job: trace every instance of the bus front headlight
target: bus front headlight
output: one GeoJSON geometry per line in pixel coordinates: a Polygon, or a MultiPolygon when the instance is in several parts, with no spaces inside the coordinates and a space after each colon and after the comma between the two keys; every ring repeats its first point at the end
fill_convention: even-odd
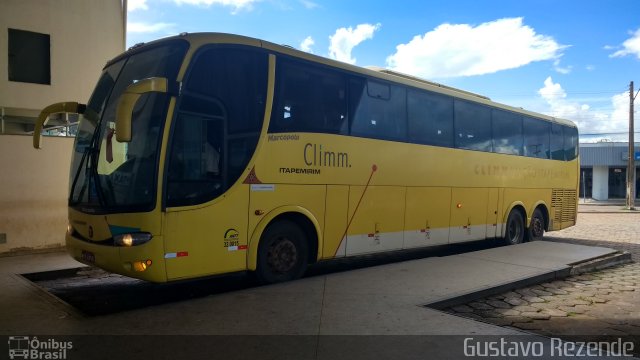
{"type": "Polygon", "coordinates": [[[116,246],[128,247],[140,245],[145,243],[151,240],[152,236],[150,233],[128,233],[124,234],[114,235],[114,242],[116,246]]]}

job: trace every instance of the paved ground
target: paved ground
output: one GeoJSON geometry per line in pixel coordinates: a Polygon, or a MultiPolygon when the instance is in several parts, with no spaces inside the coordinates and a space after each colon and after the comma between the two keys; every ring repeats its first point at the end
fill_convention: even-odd
{"type": "MultiPolygon", "coordinates": [[[[439,299],[564,269],[571,263],[609,253],[607,248],[567,244],[562,242],[583,241],[587,244],[637,249],[640,218],[635,214],[625,214],[603,207],[608,213],[580,214],[581,225],[549,238],[552,242],[543,241],[489,249],[440,257],[435,256],[341,272],[321,272],[297,281],[269,286],[251,287],[153,306],[146,306],[106,315],[87,317],[77,313],[17,274],[76,268],[78,264],[63,253],[35,254],[0,258],[0,308],[11,311],[0,311],[0,334],[10,336],[19,334],[78,335],[100,335],[99,337],[74,339],[74,349],[82,350],[103,349],[87,342],[93,339],[105,340],[104,334],[121,334],[110,347],[121,351],[123,339],[156,341],[152,348],[167,352],[184,349],[183,345],[165,348],[169,338],[133,337],[125,335],[226,335],[199,358],[226,347],[220,341],[241,342],[230,350],[234,353],[241,349],[261,350],[246,335],[296,335],[276,338],[287,342],[287,350],[291,339],[307,340],[308,357],[296,349],[295,358],[345,358],[344,349],[353,349],[354,342],[367,340],[358,349],[368,350],[366,359],[392,353],[386,358],[406,358],[409,353],[416,358],[438,354],[460,359],[465,337],[521,335],[523,330],[542,324],[536,331],[542,334],[585,334],[587,328],[598,334],[640,334],[637,307],[639,303],[635,286],[640,282],[637,265],[632,265],[531,288],[523,293],[518,292],[477,302],[476,307],[491,306],[486,309],[473,309],[471,319],[452,315],[422,306],[439,299]],[[361,336],[362,335],[458,335],[446,337],[361,336]],[[537,308],[543,304],[554,304],[554,298],[558,308],[537,308]],[[318,335],[356,335],[349,337],[313,337],[318,335]],[[494,320],[499,327],[486,321],[475,321],[480,317],[494,320]],[[599,243],[590,239],[610,239],[610,243],[599,243]],[[562,311],[559,304],[572,309],[562,311]],[[580,236],[573,231],[588,233],[580,236]]],[[[115,289],[110,297],[96,290],[94,283],[99,281],[86,274],[87,280],[80,295],[94,298],[96,306],[112,301],[122,303],[122,289],[115,289]]],[[[137,297],[152,297],[162,290],[177,290],[172,286],[150,284],[137,297]]],[[[209,338],[199,337],[200,341],[192,349],[205,349],[209,338]]],[[[124,285],[132,291],[138,288],[137,282],[124,285]]]]}
{"type": "Polygon", "coordinates": [[[577,226],[558,232],[553,232],[545,235],[545,240],[576,244],[600,246],[629,251],[632,255],[633,263],[567,278],[562,281],[549,282],[516,290],[446,309],[450,313],[506,327],[524,330],[543,335],[564,337],[578,336],[587,337],[591,340],[606,336],[640,336],[640,211],[630,212],[622,209],[621,205],[610,205],[580,204],[577,226]]]}

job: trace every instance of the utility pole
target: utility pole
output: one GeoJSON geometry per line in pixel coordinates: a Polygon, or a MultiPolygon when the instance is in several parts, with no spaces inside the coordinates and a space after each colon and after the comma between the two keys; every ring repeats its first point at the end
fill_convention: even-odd
{"type": "Polygon", "coordinates": [[[123,49],[126,50],[127,48],[126,40],[127,38],[127,25],[128,5],[128,0],[122,0],[123,24],[122,22],[123,36],[123,49]]]}
{"type": "Polygon", "coordinates": [[[630,88],[629,92],[630,96],[629,125],[629,146],[628,151],[629,153],[627,171],[627,188],[626,197],[627,195],[626,208],[629,210],[635,210],[634,201],[635,203],[635,159],[634,126],[634,101],[637,94],[634,97],[634,82],[630,81],[630,88]]]}

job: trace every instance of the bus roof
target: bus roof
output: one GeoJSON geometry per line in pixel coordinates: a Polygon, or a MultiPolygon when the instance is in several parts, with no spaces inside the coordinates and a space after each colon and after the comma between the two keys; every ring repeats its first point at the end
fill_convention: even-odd
{"type": "Polygon", "coordinates": [[[288,45],[281,45],[258,39],[239,35],[224,33],[182,33],[178,35],[160,39],[147,43],[134,45],[124,53],[111,60],[107,65],[133,53],[150,46],[173,40],[180,39],[189,41],[194,49],[203,45],[215,43],[236,44],[258,47],[294,57],[304,59],[331,67],[410,86],[444,94],[522,114],[573,127],[578,127],[572,121],[554,117],[495,102],[488,97],[471,92],[437,83],[411,75],[379,67],[361,67],[298,50],[288,45]]]}

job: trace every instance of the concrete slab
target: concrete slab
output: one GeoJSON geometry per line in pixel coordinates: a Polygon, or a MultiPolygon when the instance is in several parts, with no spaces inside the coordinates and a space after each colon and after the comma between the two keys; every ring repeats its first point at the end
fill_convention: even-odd
{"type": "Polygon", "coordinates": [[[506,283],[565,268],[571,263],[612,252],[608,249],[539,241],[515,246],[498,248],[440,258],[434,257],[312,277],[288,283],[252,288],[98,317],[87,318],[78,316],[16,274],[80,266],[64,253],[42,254],[0,258],[0,308],[12,310],[0,312],[0,332],[6,335],[25,334],[155,334],[322,335],[397,335],[452,334],[465,335],[484,334],[497,335],[518,334],[517,331],[454,316],[422,307],[424,303],[465,291],[484,288],[500,283],[506,283]]]}
{"type": "Polygon", "coordinates": [[[506,246],[498,248],[483,250],[459,255],[464,258],[480,259],[489,261],[551,270],[557,268],[586,261],[618,252],[616,250],[602,247],[577,245],[565,243],[541,241],[534,241],[512,246],[506,246]]]}
{"type": "MultiPolygon", "coordinates": [[[[327,279],[327,293],[357,294],[363,296],[374,294],[393,294],[394,297],[411,295],[422,299],[421,303],[429,302],[430,300],[472,289],[481,288],[492,284],[515,280],[524,277],[534,276],[540,273],[555,269],[544,269],[507,263],[498,261],[491,261],[455,255],[441,258],[432,258],[409,261],[331,275],[327,279]]],[[[566,265],[559,265],[555,268],[566,267],[566,265]]]]}

